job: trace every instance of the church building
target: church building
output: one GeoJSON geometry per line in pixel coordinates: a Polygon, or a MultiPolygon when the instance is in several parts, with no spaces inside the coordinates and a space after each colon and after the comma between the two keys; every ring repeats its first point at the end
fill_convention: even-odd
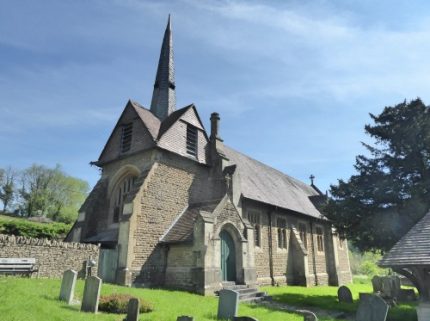
{"type": "Polygon", "coordinates": [[[314,184],[308,185],[227,146],[220,135],[220,115],[214,111],[210,118],[210,131],[206,131],[194,104],[177,109],[171,24],[169,18],[162,45],[150,108],[146,108],[133,101],[128,101],[97,161],[92,163],[101,169],[101,177],[80,209],[79,217],[65,240],[78,242],[100,244],[99,274],[105,282],[127,285],[152,286],[181,289],[209,295],[231,283],[252,286],[271,284],[314,285],[337,285],[351,282],[347,241],[339,238],[329,221],[323,217],[319,209],[325,201],[325,197],[314,184]]]}

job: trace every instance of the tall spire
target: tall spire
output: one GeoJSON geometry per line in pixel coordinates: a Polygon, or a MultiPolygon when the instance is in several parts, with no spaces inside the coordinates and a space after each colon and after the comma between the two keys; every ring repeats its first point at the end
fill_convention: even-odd
{"type": "Polygon", "coordinates": [[[176,109],[176,97],[175,86],[174,67],[173,48],[171,27],[170,14],[169,15],[167,26],[164,35],[158,66],[150,109],[153,114],[161,120],[163,120],[176,109]]]}

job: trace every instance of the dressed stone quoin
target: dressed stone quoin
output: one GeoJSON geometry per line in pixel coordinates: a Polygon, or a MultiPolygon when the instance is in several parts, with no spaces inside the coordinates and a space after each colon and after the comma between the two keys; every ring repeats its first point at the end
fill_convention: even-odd
{"type": "Polygon", "coordinates": [[[97,161],[92,163],[101,169],[101,176],[80,210],[79,216],[67,238],[71,241],[101,244],[98,275],[106,282],[128,285],[155,286],[183,289],[209,295],[227,285],[240,284],[252,286],[266,284],[290,284],[307,286],[325,284],[337,285],[351,282],[351,277],[346,240],[340,240],[329,222],[321,214],[318,207],[325,202],[325,197],[314,184],[308,185],[226,146],[220,135],[220,116],[216,112],[211,115],[211,128],[209,134],[205,129],[194,104],[176,110],[173,46],[170,16],[162,44],[150,110],[133,101],[128,101],[97,161]]]}

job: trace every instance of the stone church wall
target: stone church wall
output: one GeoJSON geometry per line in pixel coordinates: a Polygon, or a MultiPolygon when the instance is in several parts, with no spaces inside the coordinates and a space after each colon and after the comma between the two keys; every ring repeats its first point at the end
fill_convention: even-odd
{"type": "Polygon", "coordinates": [[[136,211],[136,227],[134,230],[130,241],[133,245],[134,255],[131,266],[133,273],[133,277],[137,283],[163,283],[165,274],[166,256],[165,250],[158,243],[160,239],[173,222],[186,208],[190,201],[191,194],[196,202],[200,198],[204,199],[208,196],[205,194],[207,182],[206,178],[207,170],[194,162],[177,158],[170,160],[166,158],[155,164],[155,167],[152,174],[147,177],[147,185],[142,195],[141,202],[141,209],[136,211]]]}
{"type": "MultiPolygon", "coordinates": [[[[73,269],[78,272],[81,277],[85,275],[85,261],[90,258],[94,260],[98,263],[99,253],[99,247],[95,245],[79,243],[52,241],[54,240],[9,236],[11,235],[0,235],[0,257],[5,258],[35,258],[38,272],[33,274],[33,276],[53,278],[60,278],[65,270],[69,269],[73,269]]],[[[96,273],[98,267],[94,267],[92,273],[96,273]]]]}
{"type": "MultiPolygon", "coordinates": [[[[288,211],[279,210],[270,212],[269,207],[252,202],[243,203],[243,213],[254,212],[259,213],[260,217],[260,229],[261,247],[255,247],[255,264],[258,284],[262,285],[271,284],[270,270],[269,241],[270,234],[269,229],[269,212],[271,217],[271,223],[272,235],[271,244],[272,250],[273,274],[274,282],[281,284],[298,282],[295,278],[293,264],[294,259],[291,254],[293,244],[291,244],[291,228],[301,223],[306,225],[308,270],[303,272],[307,274],[306,285],[325,285],[329,284],[329,275],[335,271],[330,271],[330,258],[334,259],[332,247],[326,245],[330,242],[329,225],[314,221],[310,222],[309,218],[305,218],[292,214],[288,211]],[[287,245],[286,249],[279,248],[278,243],[278,233],[277,218],[285,218],[287,225],[287,245]],[[316,226],[322,227],[324,231],[324,252],[317,252],[317,245],[316,226]]],[[[342,263],[341,268],[347,278],[350,273],[346,265],[349,261],[345,256],[340,254],[339,258],[342,263]]]]}

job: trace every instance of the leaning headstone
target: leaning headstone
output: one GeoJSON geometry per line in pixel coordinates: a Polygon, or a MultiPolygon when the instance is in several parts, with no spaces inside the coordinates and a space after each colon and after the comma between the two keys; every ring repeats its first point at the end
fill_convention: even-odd
{"type": "Polygon", "coordinates": [[[258,321],[258,320],[252,317],[246,316],[240,316],[238,317],[234,317],[234,319],[232,320],[237,321],[258,321]]]}
{"type": "Polygon", "coordinates": [[[386,321],[387,314],[389,308],[386,302],[380,297],[376,295],[369,295],[361,299],[357,312],[356,317],[356,321],[386,321]]]}
{"type": "Polygon", "coordinates": [[[378,276],[374,276],[371,281],[372,282],[373,292],[373,293],[377,293],[382,291],[382,277],[378,276]]]}
{"type": "Polygon", "coordinates": [[[382,282],[381,295],[386,298],[397,298],[398,294],[400,290],[400,279],[396,276],[385,276],[387,277],[382,277],[382,282]]]}
{"type": "Polygon", "coordinates": [[[239,299],[239,293],[235,291],[226,289],[219,290],[219,296],[218,309],[217,318],[227,320],[233,320],[233,318],[237,316],[239,299]]]}
{"type": "Polygon", "coordinates": [[[349,288],[345,286],[340,286],[337,293],[338,295],[338,299],[339,303],[353,303],[353,299],[352,294],[349,288]]]}
{"type": "Polygon", "coordinates": [[[316,315],[312,312],[307,310],[298,310],[296,311],[304,316],[304,321],[318,321],[318,319],[316,315]]]}
{"type": "Polygon", "coordinates": [[[77,272],[73,270],[66,270],[63,274],[59,298],[60,300],[65,301],[69,304],[71,304],[73,300],[74,296],[74,292],[76,283],[77,276],[77,272]]]}
{"type": "Polygon", "coordinates": [[[97,313],[98,309],[99,300],[102,281],[99,277],[91,276],[86,279],[85,284],[82,302],[81,311],[97,313]]]}
{"type": "Polygon", "coordinates": [[[177,321],[194,321],[194,317],[190,316],[178,316],[177,319],[177,321]]]}
{"type": "Polygon", "coordinates": [[[138,321],[139,319],[139,314],[140,304],[139,299],[135,298],[131,298],[128,303],[126,321],[138,321]]]}

